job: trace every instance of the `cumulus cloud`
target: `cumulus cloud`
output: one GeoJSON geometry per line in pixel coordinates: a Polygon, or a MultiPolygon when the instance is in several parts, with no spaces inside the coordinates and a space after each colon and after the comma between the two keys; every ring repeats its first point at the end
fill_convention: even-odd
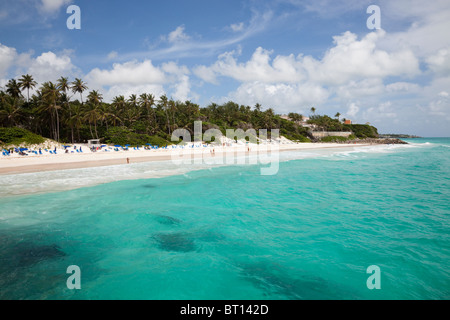
{"type": "Polygon", "coordinates": [[[385,86],[386,91],[395,93],[400,92],[406,93],[411,92],[417,92],[420,88],[419,84],[408,82],[395,82],[385,86]]]}
{"type": "Polygon", "coordinates": [[[17,53],[15,49],[4,45],[0,43],[0,78],[2,78],[6,76],[9,69],[12,67],[13,63],[17,56],[17,53]]]}
{"type": "Polygon", "coordinates": [[[146,60],[142,62],[132,61],[121,63],[114,63],[112,69],[108,70],[96,68],[90,71],[87,76],[87,79],[91,82],[105,86],[111,86],[120,84],[131,85],[138,85],[144,83],[163,84],[166,80],[164,72],[154,66],[150,60],[146,60]]]}
{"type": "Polygon", "coordinates": [[[41,10],[45,12],[52,13],[58,11],[62,6],[70,4],[73,1],[71,0],[42,0],[41,5],[41,10]]]}
{"type": "Polygon", "coordinates": [[[313,80],[328,84],[342,84],[352,80],[372,78],[382,78],[390,76],[405,76],[409,77],[420,74],[419,61],[411,50],[405,49],[398,51],[387,51],[377,49],[377,41],[386,34],[381,30],[376,32],[371,32],[360,40],[358,40],[356,35],[348,31],[339,36],[333,37],[335,46],[328,50],[322,60],[316,60],[311,57],[305,57],[303,62],[304,66],[308,71],[309,77],[313,80]]]}
{"type": "Polygon", "coordinates": [[[434,72],[440,74],[449,74],[450,72],[450,47],[439,50],[437,53],[429,56],[426,60],[430,69],[434,72]]]}
{"type": "MultiPolygon", "coordinates": [[[[202,65],[193,68],[193,73],[205,82],[219,84],[221,78],[231,78],[239,83],[239,87],[229,94],[228,98],[234,98],[240,103],[252,104],[259,102],[276,108],[277,112],[302,109],[307,111],[310,105],[324,104],[331,96],[339,106],[361,98],[380,95],[387,91],[391,92],[415,88],[413,84],[408,85],[401,81],[386,88],[384,81],[390,77],[409,78],[421,73],[419,66],[419,61],[411,50],[405,49],[387,51],[376,48],[378,41],[386,35],[383,30],[370,33],[360,39],[354,33],[346,32],[333,38],[334,46],[327,50],[321,59],[308,56],[290,54],[273,56],[273,51],[258,47],[247,61],[239,61],[240,51],[234,51],[226,52],[218,56],[217,61],[208,66],[202,65]]],[[[358,112],[356,105],[352,105],[349,112],[353,117],[358,112]]]]}
{"type": "Polygon", "coordinates": [[[40,54],[36,59],[32,59],[29,67],[27,72],[33,76],[37,82],[54,81],[62,76],[73,76],[78,72],[77,68],[73,65],[69,56],[65,54],[57,55],[50,51],[40,54]]]}
{"type": "Polygon", "coordinates": [[[353,119],[357,116],[357,112],[358,114],[360,108],[353,102],[348,106],[348,108],[345,114],[347,117],[348,118],[353,119]]]}
{"type": "Polygon", "coordinates": [[[328,50],[322,59],[318,60],[310,56],[296,56],[292,55],[284,56],[278,55],[272,61],[271,56],[272,52],[259,47],[255,51],[250,59],[244,63],[238,63],[235,51],[227,52],[219,56],[217,61],[212,66],[197,66],[193,72],[204,81],[215,82],[215,76],[226,76],[242,82],[251,81],[258,81],[270,83],[283,82],[296,83],[305,79],[326,85],[336,85],[345,84],[351,81],[372,78],[384,78],[390,76],[402,76],[409,77],[420,73],[419,62],[412,51],[404,50],[389,52],[376,49],[376,43],[379,38],[384,36],[384,31],[370,33],[359,41],[356,35],[350,32],[346,32],[339,36],[334,37],[335,46],[328,50]]]}
{"type": "Polygon", "coordinates": [[[167,94],[175,99],[186,100],[190,98],[191,94],[191,87],[189,75],[190,71],[186,66],[181,66],[174,62],[167,62],[155,67],[151,60],[145,60],[141,62],[135,60],[122,63],[114,63],[110,69],[102,69],[96,68],[92,70],[86,75],[86,79],[90,87],[101,89],[105,92],[105,101],[110,101],[115,95],[124,95],[146,93],[151,93],[157,96],[167,94]]]}
{"type": "Polygon", "coordinates": [[[43,53],[36,57],[32,57],[32,52],[24,53],[18,53],[15,48],[8,47],[4,45],[0,44],[0,79],[7,80],[6,78],[15,78],[19,77],[23,74],[31,74],[38,83],[46,81],[54,81],[61,76],[73,76],[79,73],[79,69],[71,63],[70,51],[64,51],[61,53],[57,54],[51,51],[43,53]]]}
{"type": "Polygon", "coordinates": [[[280,113],[286,113],[293,110],[297,112],[305,112],[309,110],[310,106],[324,103],[328,97],[328,92],[320,86],[311,84],[285,84],[281,83],[277,84],[272,84],[255,81],[256,82],[247,82],[242,84],[234,91],[229,94],[227,100],[232,100],[243,104],[252,105],[257,103],[261,103],[266,107],[271,107],[280,113]]]}
{"type": "Polygon", "coordinates": [[[190,39],[190,35],[189,37],[184,31],[186,26],[182,25],[180,26],[179,26],[173,31],[168,34],[167,39],[170,43],[174,43],[186,41],[190,39]]]}
{"type": "Polygon", "coordinates": [[[236,51],[227,52],[219,56],[217,61],[209,67],[203,66],[198,66],[193,69],[194,73],[203,80],[212,83],[216,82],[216,76],[222,76],[229,77],[242,82],[256,81],[268,83],[284,82],[293,83],[298,82],[305,77],[304,71],[300,62],[293,55],[285,56],[278,56],[271,62],[271,57],[272,52],[264,49],[259,46],[248,61],[244,63],[238,63],[236,51]]]}

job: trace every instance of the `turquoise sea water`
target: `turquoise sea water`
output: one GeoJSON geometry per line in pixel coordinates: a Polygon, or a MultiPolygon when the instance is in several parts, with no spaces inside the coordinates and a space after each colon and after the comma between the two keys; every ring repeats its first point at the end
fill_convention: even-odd
{"type": "MultiPolygon", "coordinates": [[[[54,191],[65,183],[64,176],[84,180],[94,175],[92,169],[26,175],[4,176],[0,191],[0,299],[450,299],[450,138],[408,139],[408,146],[382,146],[283,153],[279,172],[272,176],[260,176],[260,166],[239,165],[207,168],[155,179],[138,179],[118,181],[63,191],[54,191]],[[81,290],[69,290],[66,285],[68,265],[78,265],[81,270],[81,290]],[[366,268],[372,265],[379,266],[381,273],[381,289],[368,290],[366,268]],[[26,194],[19,194],[17,185],[26,188],[26,194]],[[46,180],[45,188],[39,183],[46,180]]],[[[143,168],[138,164],[131,169],[134,173],[143,168]]]]}

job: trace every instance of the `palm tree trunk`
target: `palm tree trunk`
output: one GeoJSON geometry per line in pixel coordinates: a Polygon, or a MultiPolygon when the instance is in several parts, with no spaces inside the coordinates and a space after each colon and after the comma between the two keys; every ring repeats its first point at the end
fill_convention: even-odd
{"type": "Polygon", "coordinates": [[[96,137],[97,140],[98,138],[97,129],[96,122],[95,120],[94,125],[96,137]]]}
{"type": "Polygon", "coordinates": [[[59,142],[60,135],[59,128],[59,115],[55,104],[55,111],[56,115],[57,127],[56,126],[57,132],[57,141],[59,142]]]}
{"type": "Polygon", "coordinates": [[[170,129],[170,123],[168,114],[167,109],[165,110],[166,116],[168,129],[169,135],[171,134],[170,129]]]}
{"type": "Polygon", "coordinates": [[[92,134],[92,129],[91,122],[89,122],[90,131],[92,139],[94,139],[93,132],[92,134]]]}

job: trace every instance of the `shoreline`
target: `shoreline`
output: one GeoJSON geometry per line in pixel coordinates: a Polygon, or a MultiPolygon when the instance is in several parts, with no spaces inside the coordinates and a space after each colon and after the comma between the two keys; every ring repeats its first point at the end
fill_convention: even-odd
{"type": "MultiPolygon", "coordinates": [[[[102,152],[102,151],[77,154],[72,153],[66,154],[30,156],[20,156],[4,157],[0,158],[0,175],[7,175],[45,171],[52,171],[83,168],[98,167],[126,164],[128,158],[130,163],[161,161],[173,161],[174,150],[168,149],[163,149],[159,150],[139,150],[102,152]]],[[[248,146],[243,145],[239,146],[228,146],[208,147],[189,150],[191,159],[203,159],[203,161],[217,157],[227,158],[231,153],[235,159],[238,156],[255,156],[267,153],[267,148],[275,147],[279,152],[292,151],[313,150],[331,148],[338,148],[359,147],[373,145],[369,143],[365,144],[319,143],[305,143],[303,144],[286,144],[261,146],[263,150],[258,149],[255,144],[250,146],[250,151],[247,150],[248,146]],[[213,148],[215,152],[212,154],[213,148]]]]}

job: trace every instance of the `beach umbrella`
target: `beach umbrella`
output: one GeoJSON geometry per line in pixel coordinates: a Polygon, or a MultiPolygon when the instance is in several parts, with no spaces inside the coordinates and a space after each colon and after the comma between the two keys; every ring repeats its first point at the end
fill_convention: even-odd
{"type": "Polygon", "coordinates": [[[129,144],[124,145],[127,147],[131,145],[129,144]]]}
{"type": "Polygon", "coordinates": [[[147,143],[145,144],[151,146],[153,144],[147,143]]]}
{"type": "Polygon", "coordinates": [[[123,147],[120,145],[115,145],[115,147],[123,147]]]}
{"type": "Polygon", "coordinates": [[[27,148],[21,148],[18,150],[22,151],[26,151],[29,149],[27,148]]]}

